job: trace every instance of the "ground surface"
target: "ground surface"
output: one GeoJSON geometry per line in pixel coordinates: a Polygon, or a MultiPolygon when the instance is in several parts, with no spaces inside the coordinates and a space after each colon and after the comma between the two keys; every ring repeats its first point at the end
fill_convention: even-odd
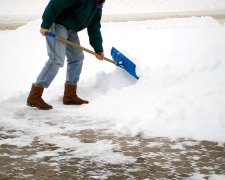
{"type": "MultiPolygon", "coordinates": [[[[82,143],[95,143],[101,140],[108,140],[120,145],[113,152],[120,152],[124,155],[130,158],[134,157],[136,159],[134,163],[120,164],[107,163],[95,161],[87,156],[86,158],[80,158],[62,159],[70,154],[70,150],[62,152],[59,157],[49,156],[47,155],[43,158],[32,160],[32,157],[38,153],[49,151],[49,155],[51,152],[55,151],[59,148],[54,144],[42,144],[36,139],[32,142],[32,146],[19,147],[11,145],[4,144],[0,146],[0,179],[118,179],[143,179],[147,178],[152,179],[182,179],[189,178],[195,174],[202,174],[206,178],[214,174],[221,175],[225,175],[225,144],[222,145],[215,142],[203,141],[198,142],[190,139],[182,139],[172,140],[165,138],[150,138],[146,139],[141,137],[120,137],[102,133],[101,131],[85,130],[75,132],[71,132],[66,136],[73,137],[78,137],[82,143]]],[[[14,137],[0,133],[0,140],[11,138],[14,137]]]]}

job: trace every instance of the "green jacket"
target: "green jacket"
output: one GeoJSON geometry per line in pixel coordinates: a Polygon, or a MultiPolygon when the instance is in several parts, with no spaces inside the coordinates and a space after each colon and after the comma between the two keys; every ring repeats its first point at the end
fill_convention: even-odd
{"type": "Polygon", "coordinates": [[[62,25],[69,30],[80,31],[86,28],[87,28],[89,39],[91,45],[97,53],[102,52],[103,52],[102,41],[101,31],[100,30],[101,26],[100,22],[102,14],[102,9],[96,8],[95,5],[98,0],[50,0],[50,1],[45,10],[42,17],[43,21],[41,25],[42,28],[49,29],[52,25],[53,23],[57,23],[62,25]]]}

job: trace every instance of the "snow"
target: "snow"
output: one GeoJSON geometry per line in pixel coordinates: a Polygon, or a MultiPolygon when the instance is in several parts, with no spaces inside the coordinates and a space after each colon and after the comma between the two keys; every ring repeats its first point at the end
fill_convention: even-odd
{"type": "MultiPolygon", "coordinates": [[[[91,104],[78,107],[62,106],[61,102],[65,72],[65,68],[63,68],[49,89],[45,91],[44,97],[46,101],[54,105],[54,110],[58,117],[65,117],[73,123],[72,113],[91,121],[86,124],[79,121],[75,128],[99,128],[106,129],[110,132],[134,136],[140,134],[144,136],[186,137],[201,140],[205,139],[224,142],[225,136],[225,114],[223,108],[225,104],[225,86],[224,65],[225,27],[219,24],[212,18],[207,17],[203,18],[171,19],[156,21],[117,23],[104,23],[102,28],[105,49],[108,56],[112,45],[119,49],[137,64],[137,71],[141,79],[137,81],[122,69],[105,62],[97,61],[87,53],[79,87],[80,96],[91,100],[91,104]]],[[[32,110],[25,106],[26,97],[31,85],[47,58],[45,50],[45,39],[38,34],[39,19],[15,31],[2,31],[0,35],[2,40],[1,51],[2,66],[0,67],[2,87],[0,91],[1,103],[1,124],[12,125],[24,131],[31,131],[29,119],[35,118],[32,110]],[[11,106],[18,110],[26,108],[22,114],[23,122],[17,120],[20,115],[9,115],[5,108],[11,106]]],[[[53,119],[51,110],[50,112],[34,112],[43,119],[53,119]]],[[[80,35],[83,46],[90,48],[85,30],[80,35]]],[[[61,133],[60,128],[51,127],[48,133],[61,133]]],[[[41,121],[32,127],[38,126],[38,131],[47,127],[41,121]]]]}
{"type": "Polygon", "coordinates": [[[0,16],[22,17],[27,16],[40,16],[45,7],[49,1],[50,0],[37,0],[33,1],[25,0],[7,0],[9,1],[0,0],[0,16]]]}
{"type": "MultiPolygon", "coordinates": [[[[132,4],[129,0],[107,0],[105,4],[104,11],[104,15],[113,14],[118,14],[143,13],[166,12],[170,12],[191,11],[198,11],[221,10],[225,10],[225,0],[132,0],[132,4]]],[[[0,16],[16,17],[21,16],[21,17],[28,16],[32,16],[34,17],[41,16],[42,12],[49,0],[37,0],[33,1],[27,0],[0,0],[0,16]]]]}
{"type": "Polygon", "coordinates": [[[132,0],[132,4],[129,0],[107,0],[105,4],[105,14],[127,14],[132,12],[133,13],[143,13],[164,12],[171,12],[190,11],[194,11],[215,10],[221,10],[225,9],[225,1],[223,0],[132,0]]]}
{"type": "MultiPolygon", "coordinates": [[[[188,180],[204,180],[205,179],[205,175],[201,174],[194,174],[192,177],[187,179],[188,180]]],[[[210,175],[209,178],[206,179],[213,180],[221,180],[225,179],[225,175],[210,175]]]]}
{"type": "MultiPolygon", "coordinates": [[[[44,93],[44,99],[55,107],[50,111],[39,111],[33,108],[26,107],[26,99],[31,86],[47,59],[45,43],[45,39],[39,34],[40,19],[31,22],[13,31],[0,31],[0,55],[1,59],[0,74],[0,129],[2,133],[9,134],[14,137],[2,140],[0,144],[8,144],[20,146],[29,146],[37,136],[40,143],[52,143],[56,145],[64,152],[66,147],[72,153],[67,157],[89,157],[97,161],[115,164],[123,162],[132,163],[135,159],[113,151],[118,146],[107,140],[90,143],[82,143],[79,138],[66,136],[68,133],[87,129],[100,130],[110,134],[151,137],[188,138],[221,142],[225,143],[225,63],[224,59],[225,55],[225,24],[219,24],[215,19],[209,17],[155,20],[149,21],[114,23],[110,22],[102,24],[102,30],[106,57],[110,57],[110,49],[114,46],[132,60],[137,66],[137,73],[141,79],[137,81],[123,70],[109,63],[97,61],[92,55],[86,54],[83,71],[79,85],[78,93],[81,97],[91,100],[90,104],[77,107],[62,105],[62,98],[66,67],[62,68],[53,83],[44,93]],[[96,147],[102,147],[96,151],[96,147]]],[[[225,3],[221,0],[201,0],[196,2],[185,0],[186,4],[181,1],[168,1],[132,0],[133,4],[124,1],[120,3],[116,0],[108,0],[106,6],[107,13],[129,13],[136,7],[135,13],[142,11],[142,13],[155,11],[197,10],[224,9],[225,3]],[[114,8],[110,10],[110,2],[114,8]],[[140,6],[144,2],[146,6],[140,6]]],[[[0,0],[1,15],[18,15],[21,11],[14,8],[10,9],[12,0],[4,1],[0,0]]],[[[24,15],[38,14],[44,7],[33,4],[41,1],[34,1],[31,5],[38,8],[31,11],[29,7],[24,6],[24,15]]],[[[86,31],[81,31],[79,35],[83,46],[90,48],[86,31]]],[[[59,150],[50,152],[48,151],[37,154],[33,159],[57,155],[59,150]]],[[[193,178],[203,179],[203,175],[195,174],[193,178]]],[[[214,175],[210,179],[219,179],[224,176],[214,175]]],[[[20,5],[27,5],[27,0],[23,0],[20,5]]]]}

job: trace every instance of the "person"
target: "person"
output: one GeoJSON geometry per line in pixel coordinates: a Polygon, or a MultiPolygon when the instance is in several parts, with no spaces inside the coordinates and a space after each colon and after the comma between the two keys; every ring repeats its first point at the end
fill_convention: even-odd
{"type": "MultiPolygon", "coordinates": [[[[106,0],[50,0],[42,16],[42,22],[40,32],[44,37],[47,32],[51,32],[75,43],[80,44],[79,38],[77,33],[86,28],[88,33],[90,43],[96,53],[96,59],[103,60],[104,56],[101,31],[100,32],[101,24],[102,8],[105,1],[106,0]]],[[[89,102],[78,97],[77,92],[77,85],[81,73],[84,56],[83,51],[79,49],[70,46],[53,38],[46,36],[47,50],[49,58],[42,70],[38,76],[35,83],[33,83],[27,100],[27,106],[36,107],[42,110],[48,110],[53,108],[52,105],[47,104],[42,98],[44,88],[48,88],[58,72],[59,68],[63,67],[65,56],[67,59],[67,70],[64,93],[63,100],[63,104],[68,105],[80,105],[89,103],[89,102]]]]}

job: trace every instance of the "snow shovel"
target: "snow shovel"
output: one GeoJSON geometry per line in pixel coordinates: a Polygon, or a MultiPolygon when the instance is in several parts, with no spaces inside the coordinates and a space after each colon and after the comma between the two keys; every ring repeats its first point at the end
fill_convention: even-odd
{"type": "MultiPolygon", "coordinates": [[[[136,73],[136,65],[130,60],[120,52],[116,49],[113,46],[111,50],[111,55],[113,59],[113,60],[110,59],[106,57],[104,57],[104,61],[105,60],[113,64],[122,68],[128,72],[128,73],[134,77],[134,78],[139,79],[139,78],[136,73]]],[[[97,55],[98,54],[94,52],[77,44],[70,41],[62,37],[50,32],[47,32],[46,35],[48,36],[56,39],[63,42],[76,48],[78,48],[93,55],[97,55]]]]}

